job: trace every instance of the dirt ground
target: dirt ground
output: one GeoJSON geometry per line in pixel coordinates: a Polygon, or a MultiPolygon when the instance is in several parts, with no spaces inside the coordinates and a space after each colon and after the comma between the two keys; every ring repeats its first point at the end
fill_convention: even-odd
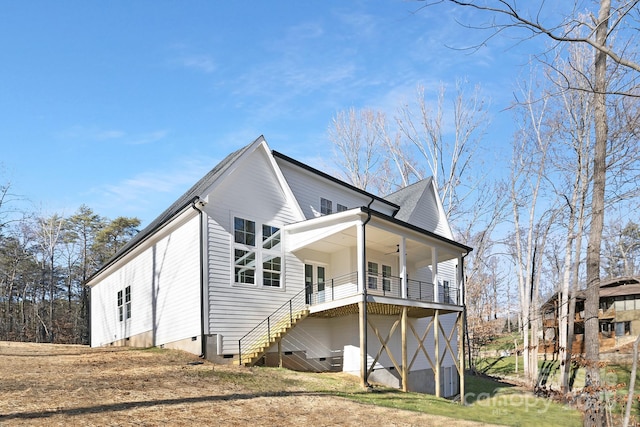
{"type": "MultiPolygon", "coordinates": [[[[0,426],[29,425],[73,425],[92,426],[119,425],[154,426],[158,425],[265,426],[311,425],[316,426],[475,426],[482,424],[411,412],[360,404],[343,398],[328,396],[312,391],[298,380],[292,371],[290,380],[279,378],[271,389],[263,376],[251,385],[252,369],[201,362],[194,355],[175,351],[134,350],[118,348],[91,349],[84,346],[0,342],[0,426]]],[[[339,377],[330,379],[339,387],[352,387],[351,379],[335,374],[339,377]]]]}

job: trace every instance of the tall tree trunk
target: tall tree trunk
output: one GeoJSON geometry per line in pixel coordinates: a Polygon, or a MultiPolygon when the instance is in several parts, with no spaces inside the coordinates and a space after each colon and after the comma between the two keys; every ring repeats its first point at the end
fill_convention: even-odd
{"type": "MultiPolygon", "coordinates": [[[[604,202],[606,178],[606,154],[608,135],[608,119],[606,107],[606,92],[607,88],[606,67],[606,55],[600,50],[596,50],[595,55],[594,95],[595,121],[595,142],[593,170],[593,187],[591,221],[587,251],[587,285],[585,307],[585,357],[587,362],[585,384],[587,391],[600,388],[599,367],[599,321],[598,317],[600,278],[600,252],[603,226],[604,222],[604,202]]],[[[585,414],[585,426],[604,426],[605,415],[603,403],[599,400],[597,391],[589,393],[589,401],[585,414]]],[[[606,45],[608,28],[608,19],[611,7],[610,0],[601,0],[596,33],[596,43],[602,46],[606,45]]]]}

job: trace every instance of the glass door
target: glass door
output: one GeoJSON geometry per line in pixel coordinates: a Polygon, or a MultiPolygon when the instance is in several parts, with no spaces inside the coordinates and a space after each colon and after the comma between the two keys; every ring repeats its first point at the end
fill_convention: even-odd
{"type": "Polygon", "coordinates": [[[312,264],[305,264],[305,284],[306,304],[315,304],[325,302],[325,290],[326,270],[324,266],[312,264]]]}

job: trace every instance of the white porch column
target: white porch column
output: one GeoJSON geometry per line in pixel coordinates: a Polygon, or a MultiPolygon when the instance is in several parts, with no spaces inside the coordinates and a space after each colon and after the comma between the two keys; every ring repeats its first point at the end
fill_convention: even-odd
{"type": "Polygon", "coordinates": [[[406,260],[406,238],[402,237],[400,241],[399,248],[399,255],[401,286],[402,284],[401,291],[401,297],[405,299],[407,298],[408,282],[406,260]]]}
{"type": "Polygon", "coordinates": [[[431,247],[432,257],[432,274],[434,294],[434,302],[440,302],[439,294],[438,289],[438,251],[437,247],[431,247]]]}
{"type": "Polygon", "coordinates": [[[361,219],[356,226],[357,228],[357,287],[358,293],[362,293],[366,290],[364,288],[366,281],[366,272],[363,267],[366,267],[365,258],[365,241],[364,224],[361,219]]]}
{"type": "Polygon", "coordinates": [[[458,256],[457,275],[458,298],[457,305],[464,305],[464,273],[463,260],[462,256],[458,256]]]}

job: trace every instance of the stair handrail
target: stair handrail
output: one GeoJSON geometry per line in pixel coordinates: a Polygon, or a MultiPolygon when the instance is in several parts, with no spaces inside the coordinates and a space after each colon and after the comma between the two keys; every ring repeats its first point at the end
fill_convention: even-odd
{"type": "Polygon", "coordinates": [[[252,348],[257,343],[263,341],[265,337],[267,343],[271,343],[271,327],[280,323],[289,316],[287,326],[293,325],[293,319],[294,313],[305,310],[307,307],[305,295],[305,288],[277,309],[242,337],[238,341],[238,355],[239,365],[243,365],[242,352],[242,348],[252,348]]]}

